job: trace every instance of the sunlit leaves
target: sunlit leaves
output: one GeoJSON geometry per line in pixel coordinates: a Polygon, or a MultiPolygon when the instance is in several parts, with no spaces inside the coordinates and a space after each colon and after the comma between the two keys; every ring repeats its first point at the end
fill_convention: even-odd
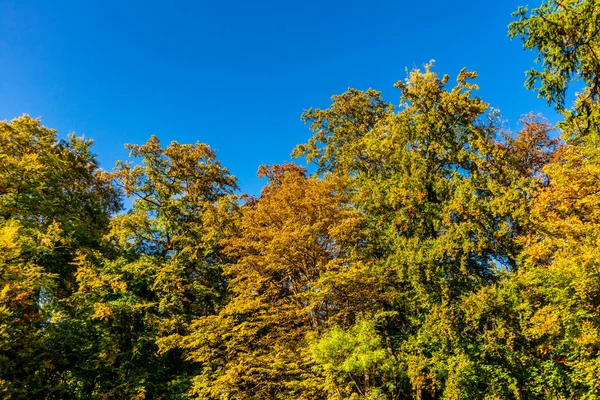
{"type": "Polygon", "coordinates": [[[263,190],[260,198],[250,200],[241,208],[241,216],[231,237],[225,241],[225,252],[236,260],[225,269],[232,295],[230,301],[217,316],[200,319],[195,324],[195,332],[183,340],[191,358],[214,371],[212,376],[201,375],[196,379],[194,391],[201,397],[216,397],[226,395],[237,398],[314,398],[319,381],[312,371],[307,351],[307,335],[337,319],[353,318],[348,315],[347,301],[358,296],[342,282],[334,274],[354,268],[349,262],[356,246],[360,245],[362,219],[357,212],[345,204],[343,180],[307,178],[303,169],[292,164],[262,168],[258,172],[269,179],[269,184],[263,190]],[[320,281],[325,276],[336,279],[335,283],[320,281]]]}
{"type": "Polygon", "coordinates": [[[527,72],[526,86],[532,89],[567,116],[564,125],[568,137],[578,138],[591,134],[597,136],[599,126],[598,105],[600,90],[600,37],[599,33],[600,19],[600,6],[596,0],[561,1],[546,0],[537,8],[521,7],[513,15],[518,19],[509,25],[509,36],[522,38],[525,49],[537,50],[537,60],[541,65],[541,69],[532,69],[527,72]],[[565,104],[567,92],[572,83],[578,81],[583,86],[572,109],[565,104]]]}

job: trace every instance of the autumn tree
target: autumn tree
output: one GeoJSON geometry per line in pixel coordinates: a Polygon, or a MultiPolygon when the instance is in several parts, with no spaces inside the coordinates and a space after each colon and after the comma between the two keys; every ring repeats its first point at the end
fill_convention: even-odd
{"type": "Polygon", "coordinates": [[[145,145],[128,145],[130,152],[139,162],[119,162],[112,178],[132,200],[130,210],[112,218],[110,231],[106,236],[107,245],[113,249],[114,257],[99,257],[97,253],[82,254],[78,262],[77,276],[80,289],[73,299],[82,314],[93,320],[99,336],[95,357],[96,364],[93,392],[102,397],[169,398],[185,397],[194,366],[182,359],[177,349],[159,351],[160,339],[176,333],[183,334],[194,319],[217,312],[227,299],[227,283],[221,276],[222,265],[227,258],[222,253],[219,241],[222,237],[221,225],[225,224],[236,202],[229,199],[236,186],[235,179],[216,159],[216,153],[205,144],[183,145],[173,142],[164,149],[154,135],[145,145]]]}
{"type": "Polygon", "coordinates": [[[486,335],[498,350],[505,345],[504,359],[527,370],[514,396],[554,398],[562,396],[572,398],[595,398],[600,395],[598,378],[600,321],[598,317],[600,291],[598,285],[598,209],[600,199],[597,193],[599,170],[598,144],[599,47],[598,32],[600,9],[596,1],[559,2],[547,0],[535,9],[521,8],[515,14],[518,19],[510,27],[510,36],[522,38],[525,48],[537,51],[541,67],[528,72],[527,86],[535,90],[565,116],[559,125],[565,144],[544,169],[548,184],[535,193],[531,206],[531,228],[523,238],[523,267],[510,283],[488,296],[480,296],[487,305],[480,310],[498,309],[495,321],[484,317],[488,324],[495,324],[499,329],[489,329],[486,335]],[[582,87],[572,107],[565,104],[567,91],[575,81],[582,87]]]}
{"type": "Polygon", "coordinates": [[[65,140],[59,140],[55,131],[41,125],[40,120],[25,115],[9,122],[0,122],[0,379],[1,397],[20,398],[44,396],[64,397],[80,384],[71,372],[83,344],[78,340],[75,310],[68,303],[69,296],[77,290],[75,259],[82,249],[99,251],[102,237],[107,231],[111,214],[119,208],[118,192],[112,188],[105,174],[99,170],[95,155],[91,151],[91,141],[71,135],[65,140]]]}
{"type": "MultiPolygon", "coordinates": [[[[405,396],[412,387],[417,398],[441,394],[449,398],[468,389],[473,371],[467,344],[461,338],[461,325],[464,320],[461,303],[465,297],[502,279],[506,271],[515,271],[520,267],[518,237],[524,233],[528,205],[533,192],[543,179],[540,172],[552,151],[553,143],[548,137],[549,126],[534,119],[528,120],[523,134],[513,139],[498,123],[498,115],[487,112],[487,104],[472,94],[478,87],[470,81],[477,75],[463,70],[457,78],[457,85],[447,90],[448,76],[440,77],[427,65],[424,71],[413,70],[405,81],[395,85],[402,91],[399,112],[375,110],[369,102],[348,99],[367,96],[355,90],[334,98],[334,103],[329,110],[309,110],[304,116],[315,133],[308,145],[299,146],[294,153],[315,161],[319,167],[349,177],[353,193],[352,202],[362,213],[369,227],[370,271],[378,277],[386,301],[378,302],[379,311],[373,315],[375,330],[387,348],[387,357],[394,362],[379,365],[395,365],[402,370],[388,386],[390,399],[405,396]],[[357,131],[354,126],[355,114],[374,122],[357,131]],[[348,125],[354,134],[345,136],[344,130],[348,125]],[[353,110],[347,123],[348,110],[353,110]]],[[[355,334],[365,331],[356,326],[355,334]]]]}
{"type": "Polygon", "coordinates": [[[194,323],[195,331],[183,340],[190,359],[202,364],[205,373],[195,378],[193,394],[201,398],[322,398],[322,379],[315,372],[307,349],[311,338],[333,322],[353,320],[358,306],[369,301],[360,285],[369,281],[369,276],[362,276],[351,261],[362,244],[361,216],[346,204],[343,180],[307,178],[303,168],[290,164],[261,167],[259,174],[270,180],[258,199],[249,199],[241,210],[242,214],[231,237],[224,242],[226,253],[237,260],[225,268],[231,292],[231,300],[218,315],[201,318],[194,323]]]}

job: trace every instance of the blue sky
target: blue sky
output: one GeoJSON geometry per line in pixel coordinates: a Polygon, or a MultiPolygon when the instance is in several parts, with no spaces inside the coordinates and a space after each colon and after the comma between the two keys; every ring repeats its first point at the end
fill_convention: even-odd
{"type": "Polygon", "coordinates": [[[392,84],[406,76],[405,68],[419,67],[435,58],[437,72],[454,75],[463,67],[479,72],[480,97],[501,111],[509,126],[515,127],[520,116],[531,111],[545,113],[553,123],[556,117],[536,95],[523,88],[524,72],[533,66],[534,54],[523,51],[520,41],[507,38],[507,26],[521,1],[506,0],[452,1],[284,1],[54,1],[0,0],[0,120],[14,118],[24,113],[42,117],[43,124],[58,129],[61,137],[72,131],[93,139],[103,167],[110,170],[116,160],[127,156],[123,143],[143,143],[153,133],[166,145],[171,141],[207,143],[218,152],[219,159],[238,179],[243,192],[257,193],[263,183],[254,176],[259,164],[288,162],[294,145],[306,141],[311,134],[299,118],[304,108],[329,106],[331,96],[352,87],[381,90],[387,100],[397,105],[399,94],[392,84]]]}

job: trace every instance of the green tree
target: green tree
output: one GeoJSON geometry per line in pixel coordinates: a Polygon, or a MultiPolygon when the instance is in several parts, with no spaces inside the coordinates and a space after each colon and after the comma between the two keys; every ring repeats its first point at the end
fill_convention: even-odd
{"type": "Polygon", "coordinates": [[[394,359],[390,357],[378,331],[377,332],[377,319],[359,316],[353,326],[345,330],[336,325],[324,333],[310,345],[312,359],[319,366],[316,370],[325,376],[324,388],[328,395],[328,399],[362,398],[375,400],[388,398],[387,394],[393,393],[394,376],[397,370],[394,359]],[[382,376],[387,379],[381,380],[382,376]]]}
{"type": "Polygon", "coordinates": [[[520,8],[516,15],[519,20],[510,25],[510,35],[522,37],[526,48],[536,49],[543,68],[529,71],[526,85],[535,90],[566,116],[559,125],[566,143],[542,167],[543,184],[528,196],[526,226],[519,237],[521,268],[496,285],[481,290],[463,301],[468,329],[479,350],[478,375],[486,379],[485,395],[506,398],[597,398],[599,394],[598,373],[598,269],[596,208],[599,204],[596,192],[598,169],[597,139],[598,135],[598,69],[597,48],[598,4],[593,1],[564,2],[548,1],[529,12],[527,8],[520,8]],[[565,98],[569,85],[579,80],[584,85],[571,109],[565,107],[565,98]]]}
{"type": "Polygon", "coordinates": [[[0,335],[0,392],[3,397],[14,398],[49,397],[60,398],[76,391],[79,382],[72,372],[75,362],[79,361],[81,347],[74,329],[77,317],[67,298],[77,289],[75,261],[78,253],[84,249],[97,252],[101,247],[101,238],[107,231],[111,214],[119,209],[119,194],[111,186],[105,174],[99,170],[97,160],[91,150],[91,141],[71,135],[65,140],[58,140],[56,132],[41,125],[40,121],[25,115],[9,122],[0,121],[0,229],[2,240],[0,251],[0,306],[1,312],[0,335]]]}
{"type": "Polygon", "coordinates": [[[174,142],[163,149],[154,135],[145,145],[128,145],[132,156],[139,159],[140,163],[120,162],[111,177],[133,201],[130,210],[112,218],[110,232],[106,235],[107,245],[113,248],[114,256],[107,258],[94,253],[81,254],[77,276],[80,289],[73,299],[81,315],[93,320],[98,339],[94,357],[97,363],[93,392],[98,397],[167,398],[184,397],[189,385],[189,377],[195,373],[195,366],[182,359],[180,351],[162,342],[171,335],[185,333],[191,321],[202,316],[214,314],[226,300],[227,283],[221,276],[222,263],[228,259],[222,254],[219,242],[222,236],[220,225],[225,224],[236,203],[230,196],[236,187],[235,179],[216,159],[216,154],[205,144],[183,145],[174,142]]]}
{"type": "Polygon", "coordinates": [[[597,136],[600,125],[600,111],[598,107],[600,92],[600,6],[596,0],[561,1],[555,0],[544,0],[540,6],[530,10],[528,6],[520,7],[513,15],[518,19],[509,25],[509,36],[522,38],[525,49],[537,50],[537,62],[541,63],[541,69],[532,69],[527,72],[526,87],[534,90],[558,110],[565,114],[565,122],[570,125],[568,136],[574,138],[591,134],[597,136]],[[565,106],[567,90],[573,82],[578,82],[583,87],[578,94],[573,109],[565,106]]]}
{"type": "MultiPolygon", "coordinates": [[[[308,146],[299,146],[295,153],[316,161],[318,167],[349,176],[353,204],[361,211],[369,228],[368,246],[371,275],[379,277],[378,287],[385,295],[379,297],[375,314],[377,331],[386,345],[388,356],[398,368],[393,380],[378,378],[387,384],[390,398],[406,397],[412,388],[415,397],[435,396],[458,398],[476,387],[476,362],[471,358],[476,352],[463,337],[465,318],[461,302],[473,293],[504,279],[505,271],[518,271],[521,246],[517,240],[527,229],[527,212],[533,192],[543,181],[542,167],[550,157],[555,143],[548,138],[549,125],[530,119],[526,121],[524,131],[514,139],[497,124],[497,114],[487,113],[487,105],[472,93],[478,87],[470,82],[477,74],[465,71],[459,73],[456,86],[447,90],[448,76],[440,77],[427,65],[424,71],[413,70],[405,81],[396,85],[401,91],[401,104],[398,112],[387,111],[385,115],[376,115],[377,122],[343,142],[334,138],[344,137],[342,127],[354,125],[341,122],[347,115],[336,112],[345,108],[337,102],[368,105],[361,111],[353,111],[353,115],[366,115],[373,112],[370,103],[348,101],[348,96],[365,96],[355,91],[334,98],[335,104],[328,110],[311,110],[305,115],[315,133],[308,146]]],[[[351,387],[349,380],[339,390],[351,387]]]]}

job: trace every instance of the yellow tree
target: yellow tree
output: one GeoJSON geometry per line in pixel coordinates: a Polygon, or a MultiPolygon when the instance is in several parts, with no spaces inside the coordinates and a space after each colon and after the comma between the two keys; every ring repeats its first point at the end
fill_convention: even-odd
{"type": "Polygon", "coordinates": [[[561,395],[580,398],[597,398],[600,394],[600,256],[599,248],[600,240],[600,154],[597,147],[600,142],[600,38],[598,31],[600,24],[600,5],[596,0],[566,1],[546,0],[537,8],[521,7],[515,15],[519,19],[510,25],[510,36],[520,36],[526,49],[536,50],[541,67],[528,72],[527,86],[535,90],[565,116],[564,121],[559,124],[565,144],[551,164],[544,168],[550,184],[538,193],[534,200],[532,210],[532,232],[524,239],[525,249],[523,256],[525,264],[516,282],[521,286],[522,302],[528,306],[530,318],[524,324],[523,334],[532,353],[544,363],[539,373],[554,378],[538,383],[547,397],[561,395]],[[570,109],[565,104],[567,91],[572,83],[578,81],[583,86],[570,109]]]}
{"type": "Polygon", "coordinates": [[[201,318],[195,322],[195,332],[182,340],[190,359],[202,364],[205,373],[195,378],[194,394],[201,398],[274,398],[322,398],[320,378],[315,374],[308,350],[309,339],[333,321],[353,321],[357,307],[367,308],[371,299],[368,284],[370,276],[361,274],[360,265],[352,262],[362,242],[362,217],[345,203],[345,189],[342,180],[307,178],[304,169],[291,164],[260,168],[259,175],[268,177],[269,182],[258,199],[251,199],[241,208],[242,214],[231,237],[225,241],[225,252],[237,260],[225,269],[232,298],[218,315],[201,318]]]}

